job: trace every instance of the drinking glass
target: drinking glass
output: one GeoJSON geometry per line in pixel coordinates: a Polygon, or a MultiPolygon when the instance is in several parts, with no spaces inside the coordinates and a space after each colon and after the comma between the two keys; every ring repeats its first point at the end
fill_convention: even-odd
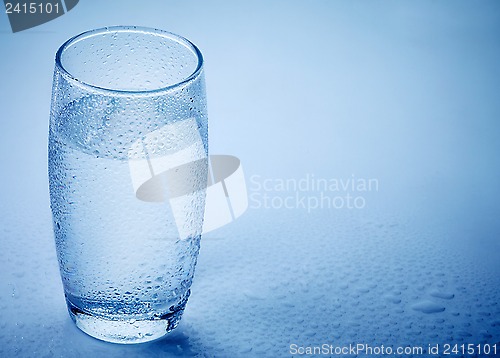
{"type": "Polygon", "coordinates": [[[119,26],[94,30],[75,36],[62,45],[56,55],[49,132],[49,185],[57,254],[69,314],[78,327],[88,334],[102,340],[119,343],[139,343],[159,338],[177,326],[187,301],[199,250],[203,221],[208,172],[208,127],[202,55],[195,45],[185,38],[157,29],[119,26]]]}

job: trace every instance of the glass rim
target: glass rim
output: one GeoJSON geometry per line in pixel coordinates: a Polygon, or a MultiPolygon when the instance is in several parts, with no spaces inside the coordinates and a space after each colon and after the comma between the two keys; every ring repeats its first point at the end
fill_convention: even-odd
{"type": "Polygon", "coordinates": [[[202,71],[204,60],[201,52],[196,45],[184,37],[161,29],[138,26],[127,26],[122,25],[114,26],[104,27],[86,31],[72,37],[63,43],[59,48],[56,53],[55,61],[56,69],[66,78],[84,89],[116,95],[158,95],[164,92],[168,92],[181,87],[191,82],[197,78],[202,71]],[[96,85],[80,80],[69,72],[62,63],[61,58],[64,51],[72,45],[78,42],[100,34],[109,33],[115,32],[131,32],[162,36],[178,42],[185,46],[192,51],[197,60],[197,65],[195,69],[192,73],[181,80],[171,85],[163,87],[156,88],[149,90],[123,90],[108,88],[96,85]]]}

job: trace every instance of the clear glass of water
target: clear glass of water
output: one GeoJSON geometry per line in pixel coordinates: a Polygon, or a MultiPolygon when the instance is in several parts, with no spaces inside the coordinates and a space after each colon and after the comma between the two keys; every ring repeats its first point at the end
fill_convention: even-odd
{"type": "Polygon", "coordinates": [[[190,41],[174,34],[155,29],[119,26],[89,31],[72,38],[62,45],[56,54],[49,133],[49,183],[56,247],[68,310],[72,319],[81,330],[98,339],[119,343],[137,343],[153,340],[163,336],[177,326],[189,296],[200,243],[203,221],[208,171],[208,127],[202,54],[190,41]]]}

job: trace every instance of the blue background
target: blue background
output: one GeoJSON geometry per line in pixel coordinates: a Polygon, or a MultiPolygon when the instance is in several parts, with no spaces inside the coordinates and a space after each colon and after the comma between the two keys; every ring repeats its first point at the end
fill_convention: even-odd
{"type": "MultiPolygon", "coordinates": [[[[81,1],[71,12],[39,27],[13,34],[4,13],[0,17],[0,357],[107,356],[290,357],[290,344],[309,346],[325,343],[341,346],[351,343],[392,346],[500,342],[500,231],[499,214],[500,152],[500,3],[493,1],[430,1],[408,2],[384,1],[152,1],[81,1]],[[318,178],[377,178],[380,190],[367,193],[365,209],[251,208],[238,220],[204,237],[191,296],[180,327],[164,340],[136,346],[111,345],[92,339],[75,328],[66,312],[53,241],[47,183],[47,137],[54,53],[66,39],[85,30],[112,25],[136,25],[161,28],[190,38],[204,53],[210,118],[210,153],[239,156],[247,177],[274,179],[303,178],[309,173],[318,178]]],[[[270,190],[270,196],[296,195],[270,190]]],[[[258,189],[248,179],[249,195],[258,189]]]]}

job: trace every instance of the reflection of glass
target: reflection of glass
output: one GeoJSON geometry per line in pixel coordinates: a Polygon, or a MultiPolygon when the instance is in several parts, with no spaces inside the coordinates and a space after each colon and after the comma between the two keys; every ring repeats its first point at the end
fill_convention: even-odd
{"type": "Polygon", "coordinates": [[[148,341],[162,336],[177,326],[189,295],[202,230],[208,172],[208,127],[201,52],[185,38],[157,30],[132,27],[113,27],[83,33],[68,41],[57,51],[49,135],[49,173],[51,204],[58,257],[69,312],[78,327],[95,338],[120,343],[132,343],[148,341]]]}

